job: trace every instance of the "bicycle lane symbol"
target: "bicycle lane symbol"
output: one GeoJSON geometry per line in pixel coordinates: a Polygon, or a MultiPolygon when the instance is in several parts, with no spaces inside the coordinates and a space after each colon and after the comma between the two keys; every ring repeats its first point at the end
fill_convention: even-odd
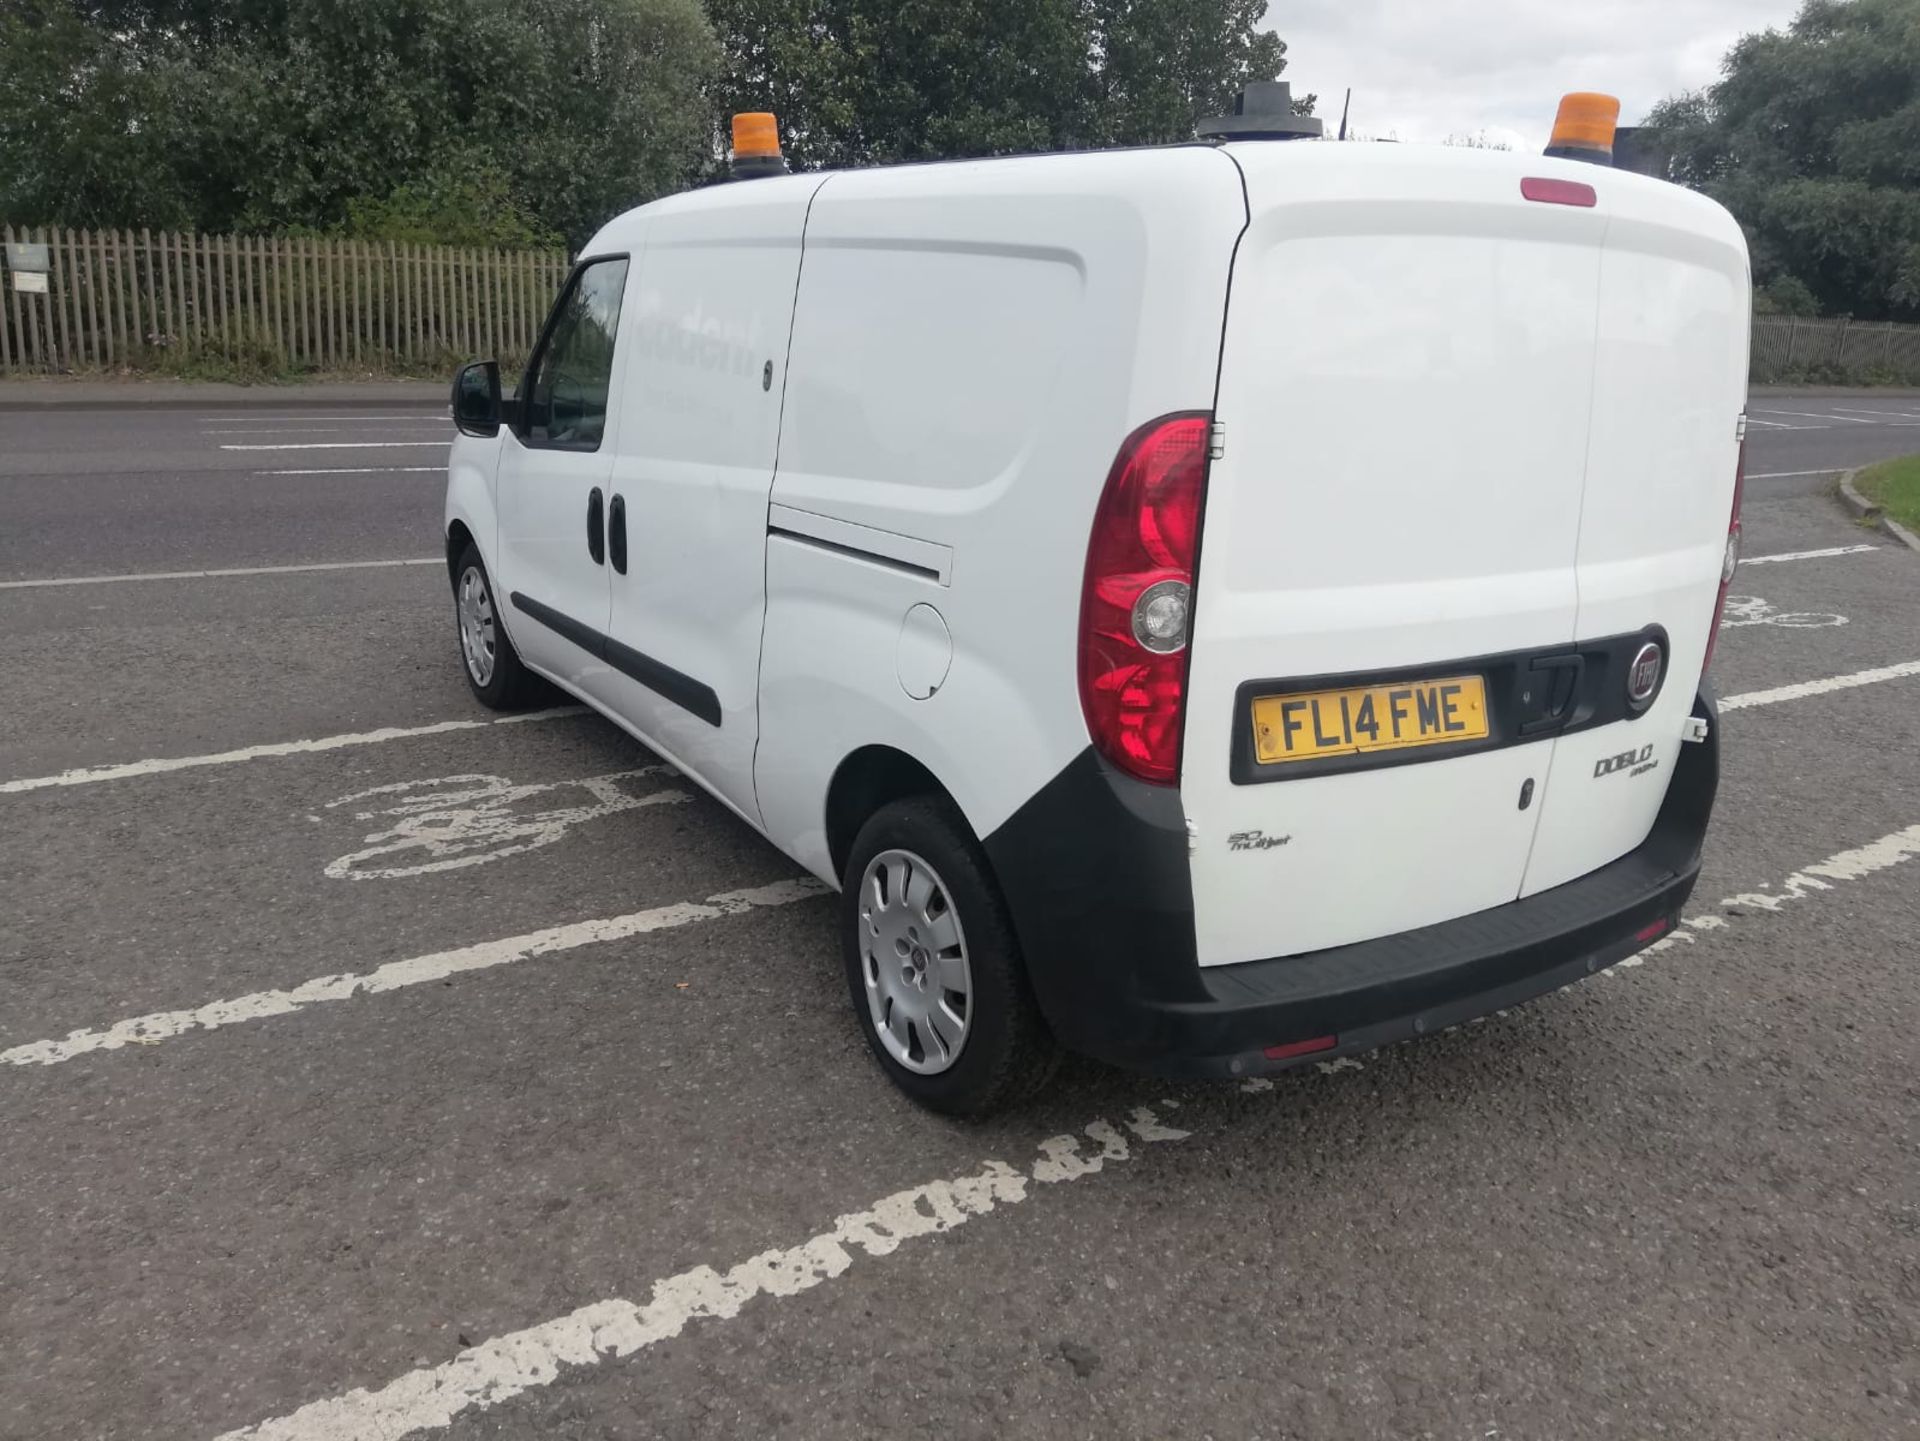
{"type": "Polygon", "coordinates": [[[1826,613],[1794,613],[1782,612],[1762,598],[1728,596],[1721,625],[1722,629],[1762,625],[1769,625],[1787,628],[1824,628],[1842,626],[1849,623],[1848,617],[1826,613]]]}
{"type": "Polygon", "coordinates": [[[578,780],[518,785],[499,775],[467,774],[394,783],[349,795],[328,803],[326,810],[355,806],[354,819],[365,822],[391,820],[392,824],[364,837],[365,847],[329,862],[324,873],[334,879],[393,879],[447,871],[488,863],[557,843],[578,825],[638,808],[689,801],[686,791],[666,788],[637,794],[630,787],[648,778],[673,772],[667,766],[655,766],[578,780]],[[529,810],[527,803],[568,791],[585,793],[581,803],[529,810]]]}

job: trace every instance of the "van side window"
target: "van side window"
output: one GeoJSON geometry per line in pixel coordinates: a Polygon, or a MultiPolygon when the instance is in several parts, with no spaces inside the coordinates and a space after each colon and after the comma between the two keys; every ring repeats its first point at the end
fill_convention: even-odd
{"type": "Polygon", "coordinates": [[[524,411],[524,441],[530,446],[590,452],[599,449],[605,426],[617,329],[629,262],[622,257],[592,262],[577,271],[558,302],[545,343],[533,364],[524,411]]]}

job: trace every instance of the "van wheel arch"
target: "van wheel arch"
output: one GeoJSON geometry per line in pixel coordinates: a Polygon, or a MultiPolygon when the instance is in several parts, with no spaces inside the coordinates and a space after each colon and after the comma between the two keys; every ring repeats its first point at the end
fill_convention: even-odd
{"type": "Polygon", "coordinates": [[[934,796],[944,800],[964,815],[953,795],[926,766],[901,750],[885,745],[868,745],[850,754],[839,765],[830,784],[826,804],[825,826],[834,877],[843,875],[854,844],[866,821],[887,804],[917,796],[934,796]]]}

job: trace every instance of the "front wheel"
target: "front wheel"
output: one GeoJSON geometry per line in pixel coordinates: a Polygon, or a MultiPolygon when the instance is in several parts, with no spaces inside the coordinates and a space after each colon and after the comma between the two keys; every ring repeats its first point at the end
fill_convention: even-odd
{"type": "Polygon", "coordinates": [[[465,675],[476,698],[491,709],[508,710],[524,704],[536,691],[536,678],[524,668],[498,616],[498,607],[484,563],[475,545],[467,544],[454,568],[454,603],[456,627],[465,675]]]}
{"type": "Polygon", "coordinates": [[[843,879],[842,939],[850,996],[870,1047],[894,1083],[920,1104],[947,1114],[976,1117],[1015,1103],[1036,1092],[1053,1073],[1058,1052],[1035,1003],[1003,900],[977,842],[950,803],[920,796],[886,806],[870,818],[855,841],[843,879]]]}

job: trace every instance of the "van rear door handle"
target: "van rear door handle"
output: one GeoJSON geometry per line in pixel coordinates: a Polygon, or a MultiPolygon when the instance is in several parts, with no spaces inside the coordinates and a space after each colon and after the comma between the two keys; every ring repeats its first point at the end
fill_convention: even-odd
{"type": "Polygon", "coordinates": [[[613,568],[617,574],[625,575],[627,569],[626,509],[623,496],[615,495],[611,501],[609,509],[607,542],[613,568]]]}
{"type": "Polygon", "coordinates": [[[587,512],[587,543],[590,556],[596,564],[605,564],[605,543],[603,509],[603,495],[600,487],[594,487],[589,494],[587,512]]]}

